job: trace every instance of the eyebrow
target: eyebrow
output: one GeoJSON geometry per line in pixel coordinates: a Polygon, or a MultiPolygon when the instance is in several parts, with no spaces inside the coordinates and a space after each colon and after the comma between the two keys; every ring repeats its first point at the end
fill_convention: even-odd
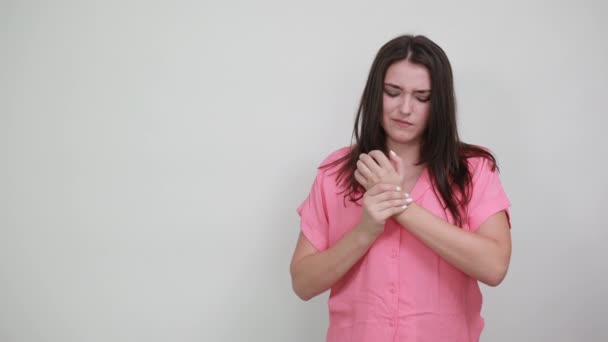
{"type": "MultiPolygon", "coordinates": [[[[402,90],[402,88],[394,84],[388,83],[384,83],[385,87],[386,86],[400,90],[402,90]]],[[[430,88],[429,90],[415,90],[412,92],[417,93],[429,93],[431,92],[430,88]]]]}

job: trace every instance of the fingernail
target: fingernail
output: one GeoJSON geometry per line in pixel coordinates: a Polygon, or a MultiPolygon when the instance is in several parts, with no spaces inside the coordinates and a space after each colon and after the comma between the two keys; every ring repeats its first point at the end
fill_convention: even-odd
{"type": "Polygon", "coordinates": [[[404,205],[400,208],[405,209],[407,208],[407,205],[404,205]]]}
{"type": "Polygon", "coordinates": [[[410,197],[409,193],[404,193],[404,195],[407,199],[408,198],[410,197]]]}
{"type": "Polygon", "coordinates": [[[401,191],[401,187],[399,186],[397,186],[396,189],[396,191],[401,191]]]}
{"type": "Polygon", "coordinates": [[[393,156],[396,156],[396,153],[392,150],[390,150],[390,154],[393,156]]]}
{"type": "Polygon", "coordinates": [[[413,203],[413,199],[409,198],[407,198],[406,201],[407,204],[409,204],[413,203]]]}

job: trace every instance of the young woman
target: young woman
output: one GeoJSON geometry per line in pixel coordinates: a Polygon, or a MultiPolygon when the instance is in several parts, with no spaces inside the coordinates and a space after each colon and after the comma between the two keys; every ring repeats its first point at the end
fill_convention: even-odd
{"type": "Polygon", "coordinates": [[[494,287],[500,284],[507,272],[511,253],[510,225],[508,211],[510,203],[500,182],[495,158],[487,149],[462,142],[457,132],[455,99],[451,66],[443,50],[426,37],[405,35],[391,40],[380,49],[374,61],[364,90],[354,126],[354,145],[332,152],[320,166],[310,193],[297,210],[301,218],[301,231],[290,266],[294,292],[305,301],[331,288],[328,304],[330,321],[327,336],[328,342],[357,341],[396,341],[439,342],[478,341],[484,324],[480,314],[482,302],[478,281],[494,287]]]}

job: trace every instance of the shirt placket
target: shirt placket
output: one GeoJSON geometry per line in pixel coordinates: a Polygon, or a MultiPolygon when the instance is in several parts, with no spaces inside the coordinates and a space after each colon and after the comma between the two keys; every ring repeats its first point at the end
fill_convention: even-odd
{"type": "Polygon", "coordinates": [[[400,241],[400,232],[399,225],[393,222],[388,252],[388,264],[390,265],[389,280],[387,284],[387,295],[389,299],[390,307],[390,317],[388,323],[389,327],[396,329],[398,325],[398,314],[399,292],[399,279],[400,275],[399,272],[400,268],[399,261],[399,257],[400,253],[399,249],[400,241]]]}

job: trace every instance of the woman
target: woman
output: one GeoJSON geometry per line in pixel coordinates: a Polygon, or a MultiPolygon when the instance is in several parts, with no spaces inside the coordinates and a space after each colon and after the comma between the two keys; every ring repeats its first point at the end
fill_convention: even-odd
{"type": "Polygon", "coordinates": [[[451,66],[443,50],[426,37],[405,35],[391,40],[380,49],[372,66],[355,121],[354,144],[331,153],[321,165],[309,195],[298,209],[301,219],[301,231],[290,266],[294,291],[302,300],[307,300],[331,288],[328,305],[330,322],[326,341],[450,341],[478,341],[485,322],[480,315],[482,299],[478,281],[494,287],[500,284],[508,269],[511,251],[510,226],[508,211],[510,203],[501,185],[495,159],[487,149],[460,142],[457,130],[455,102],[451,66]]]}

